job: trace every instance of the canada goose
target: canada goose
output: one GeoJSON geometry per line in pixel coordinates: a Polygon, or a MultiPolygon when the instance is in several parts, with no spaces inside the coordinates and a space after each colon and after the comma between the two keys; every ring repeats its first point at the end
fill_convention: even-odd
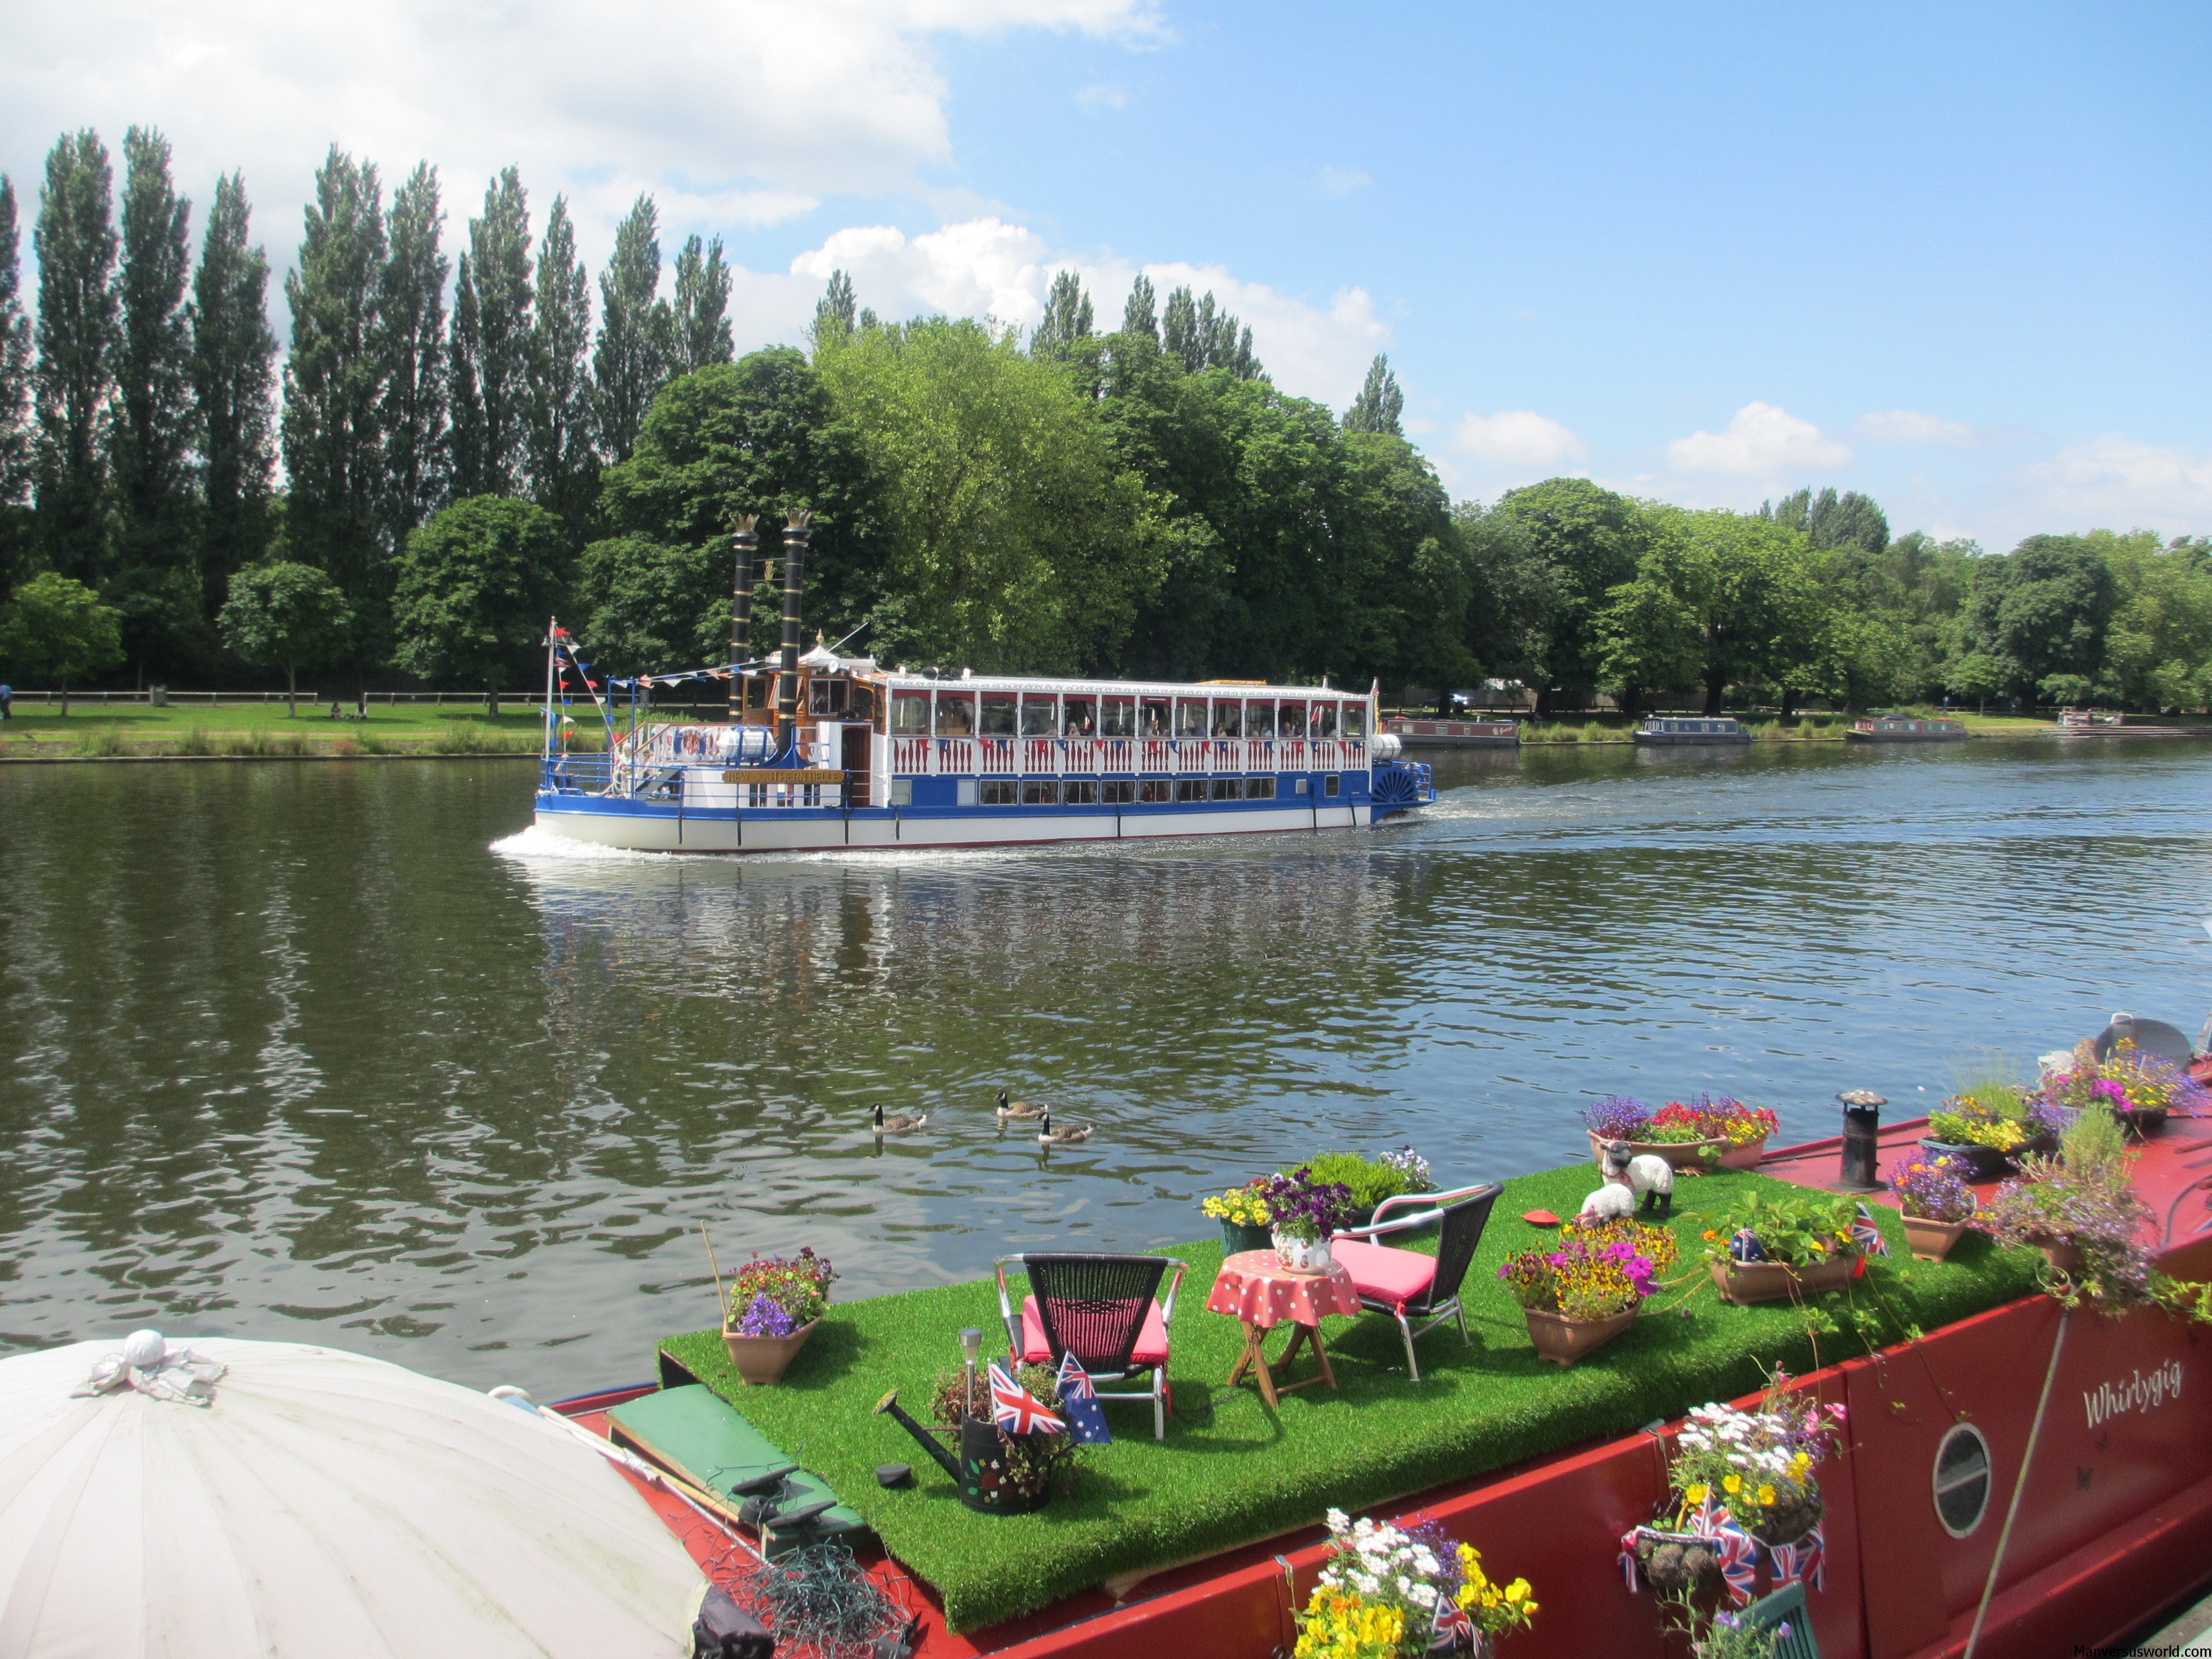
{"type": "Polygon", "coordinates": [[[1024,1120],[1038,1118],[1047,1115],[1048,1109],[1037,1103],[1023,1101],[1010,1101],[1007,1090],[1002,1088],[998,1093],[995,1115],[1001,1120],[1024,1120]]]}
{"type": "Polygon", "coordinates": [[[1040,1131],[1036,1138],[1040,1145],[1048,1146],[1076,1144],[1086,1140],[1092,1132],[1089,1126],[1064,1126],[1056,1129],[1053,1126],[1048,1110],[1042,1115],[1040,1131]]]}
{"type": "Polygon", "coordinates": [[[916,1116],[902,1114],[886,1118],[883,1105],[878,1103],[873,1107],[873,1133],[878,1137],[889,1134],[902,1134],[923,1129],[927,1121],[927,1114],[916,1116]]]}

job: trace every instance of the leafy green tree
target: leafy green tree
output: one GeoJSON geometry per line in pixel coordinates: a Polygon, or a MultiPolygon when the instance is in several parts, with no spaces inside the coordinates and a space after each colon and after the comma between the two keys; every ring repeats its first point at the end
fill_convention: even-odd
{"type": "Polygon", "coordinates": [[[250,210],[240,173],[219,178],[192,284],[191,371],[195,400],[196,441],[200,455],[203,515],[198,574],[200,615],[212,617],[224,601],[232,573],[263,556],[270,537],[270,494],[274,465],[272,393],[276,341],[267,322],[268,264],[261,247],[249,244],[250,210]]]}
{"type": "Polygon", "coordinates": [[[614,463],[629,459],[652,400],[669,379],[676,351],[673,314],[666,302],[658,298],[661,264],[655,204],[650,196],[641,195],[617,227],[613,252],[601,278],[601,329],[593,359],[593,409],[602,455],[614,463]]]}
{"type": "Polygon", "coordinates": [[[315,177],[314,198],[307,208],[296,267],[284,280],[292,320],[291,348],[285,369],[281,445],[289,482],[285,536],[293,556],[327,570],[347,596],[374,651],[386,592],[386,515],[389,495],[383,460],[383,359],[377,349],[380,289],[388,255],[378,171],[333,146],[315,177]]]}
{"type": "Polygon", "coordinates": [[[497,715],[500,678],[526,665],[565,588],[568,559],[567,532],[559,520],[533,502],[487,495],[455,501],[412,536],[398,560],[393,610],[397,666],[423,679],[473,681],[485,686],[487,713],[497,715]]]}
{"type": "MultiPolygon", "coordinates": [[[[884,541],[872,473],[857,431],[840,418],[821,377],[799,351],[778,346],[676,379],[655,399],[630,459],[603,474],[601,512],[617,533],[586,549],[576,584],[582,635],[617,672],[724,661],[729,641],[730,526],[739,514],[758,516],[763,548],[775,548],[785,514],[804,507],[814,516],[805,577],[808,620],[836,639],[869,621],[883,599],[884,541]]],[[[756,592],[755,617],[773,619],[781,606],[775,585],[764,581],[756,592]]]]}
{"type": "Polygon", "coordinates": [[[1217,311],[1215,299],[1211,291],[1194,302],[1188,287],[1181,287],[1170,292],[1163,317],[1160,343],[1170,356],[1181,360],[1188,373],[1196,374],[1209,368],[1223,368],[1241,380],[1263,378],[1263,372],[1253,353],[1251,330],[1224,311],[1217,311]]]}
{"type": "MultiPolygon", "coordinates": [[[[1583,479],[1561,477],[1509,491],[1498,502],[1497,510],[1518,523],[1527,535],[1528,555],[1549,576],[1527,579],[1550,590],[1543,653],[1525,678],[1537,694],[1537,714],[1548,718],[1562,692],[1579,702],[1605,678],[1607,648],[1597,621],[1613,587],[1633,578],[1653,536],[1652,521],[1638,503],[1583,479]]],[[[1674,660],[1669,648],[1653,644],[1656,653],[1638,670],[1630,684],[1653,685],[1667,682],[1648,677],[1674,660]]],[[[1646,606],[1635,612],[1656,628],[1659,613],[1646,606]]],[[[1617,638],[1613,647],[1616,664],[1625,664],[1617,638]]]]}
{"type": "Polygon", "coordinates": [[[1402,436],[1401,420],[1404,399],[1395,374],[1389,370],[1387,355],[1378,354],[1370,364],[1362,389],[1345,414],[1343,425],[1346,432],[1366,432],[1402,436]]]}
{"type": "Polygon", "coordinates": [[[49,570],[18,587],[8,605],[0,608],[0,653],[26,678],[54,680],[61,692],[60,715],[67,717],[70,685],[123,660],[117,615],[86,585],[49,570]]]}
{"type": "Polygon", "coordinates": [[[112,538],[110,475],[104,441],[107,411],[113,394],[119,301],[112,280],[118,240],[112,223],[112,176],[107,151],[89,130],[60,138],[48,155],[33,246],[40,272],[36,366],[33,374],[37,428],[34,496],[40,542],[47,564],[62,575],[94,584],[108,572],[112,538]]]}
{"type": "Polygon", "coordinates": [[[532,498],[562,519],[574,545],[581,545],[598,488],[598,461],[593,446],[587,356],[591,326],[588,278],[575,250],[574,232],[565,198],[556,196],[550,211],[538,266],[534,330],[532,343],[530,470],[532,498]]]}
{"type": "MultiPolygon", "coordinates": [[[[188,245],[190,204],[179,198],[172,183],[169,143],[156,131],[133,127],[125,135],[116,380],[110,446],[118,507],[118,562],[125,570],[143,568],[189,578],[196,561],[197,512],[190,329],[186,297],[191,269],[188,245]]],[[[200,622],[199,605],[187,602],[183,620],[192,625],[200,622]]],[[[142,647],[173,659],[174,652],[155,639],[142,647]]]]}
{"type": "Polygon", "coordinates": [[[2212,702],[2212,550],[2203,540],[2178,539],[2167,547],[2152,532],[2140,532],[2124,536],[2094,531],[2086,538],[2104,555],[2116,584],[2115,608],[2106,635],[2098,694],[2126,707],[2154,710],[2203,708],[2212,702]]]}
{"type": "Polygon", "coordinates": [[[1984,653],[2002,664],[2007,688],[2032,705],[2044,680],[2059,674],[2094,681],[2103,667],[2105,636],[2115,607],[2115,582],[2102,549],[2086,538],[2040,535],[2028,538],[2004,558],[1981,561],[1962,621],[1963,652],[1984,653]]]}
{"type": "Polygon", "coordinates": [[[814,319],[810,330],[810,341],[818,353],[826,343],[833,343],[849,337],[858,325],[854,288],[848,275],[842,270],[833,270],[822,299],[817,301],[814,319]]]}
{"type": "Polygon", "coordinates": [[[1558,572],[1538,552],[1524,521],[1510,514],[1470,501],[1461,503],[1454,511],[1455,527],[1468,562],[1471,585],[1467,624],[1468,649],[1492,674],[1532,684],[1540,683],[1549,650],[1553,613],[1562,592],[1558,572]]]}
{"type": "Polygon", "coordinates": [[[346,654],[353,616],[343,593],[323,571],[295,562],[273,560],[240,569],[230,578],[228,598],[217,622],[227,648],[254,666],[283,669],[287,678],[288,717],[296,716],[296,684],[298,670],[332,665],[346,654]]]}
{"type": "Polygon", "coordinates": [[[1042,317],[1030,340],[1030,352],[1036,356],[1066,358],[1073,353],[1079,343],[1090,340],[1093,334],[1093,307],[1075,271],[1063,270],[1056,274],[1048,291],[1042,317]]]}
{"type": "Polygon", "coordinates": [[[2007,665],[1997,658],[1985,652],[1971,652],[1953,659],[1945,667],[1943,682],[1948,690],[1960,696],[1974,698],[1979,713],[1986,714],[1988,697],[2003,690],[2008,682],[2007,665]]]}
{"type": "Polygon", "coordinates": [[[891,604],[878,607],[872,641],[878,653],[963,662],[983,670],[1102,668],[1112,663],[1163,569],[1158,502],[1117,456],[1095,408],[1054,365],[1027,356],[1009,334],[996,339],[975,321],[926,319],[896,328],[863,329],[818,352],[817,367],[842,416],[854,426],[881,484],[891,554],[885,585],[891,604]]]}
{"type": "Polygon", "coordinates": [[[1157,314],[1154,287],[1148,276],[1139,274],[1133,280],[1131,292],[1126,302],[1121,332],[1133,336],[1139,336],[1158,344],[1159,337],[1159,325],[1157,314]]]}
{"type": "Polygon", "coordinates": [[[525,193],[515,167],[503,169],[486,189],[483,214],[469,223],[470,252],[463,267],[473,323],[465,337],[456,329],[453,352],[466,361],[455,365],[453,396],[471,404],[454,416],[457,429],[465,423],[470,436],[465,457],[457,446],[453,491],[456,497],[519,493],[526,480],[528,458],[532,334],[532,240],[525,193]]]}
{"type": "Polygon", "coordinates": [[[2086,707],[2094,697],[2094,684],[2087,677],[2073,673],[2059,673],[2045,677],[2038,682],[2037,690],[2044,702],[2062,707],[2086,707]]]}
{"type": "Polygon", "coordinates": [[[375,341],[382,390],[380,413],[386,491],[382,516],[384,537],[395,549],[437,508],[447,489],[447,343],[444,292],[450,265],[441,246],[444,214],[436,169],[423,161],[393,194],[387,219],[387,257],[379,280],[375,341]]]}
{"type": "Polygon", "coordinates": [[[477,380],[477,364],[481,352],[481,315],[470,253],[465,251],[458,257],[453,313],[448,338],[448,494],[475,495],[485,472],[485,438],[483,412],[477,380]]]}
{"type": "Polygon", "coordinates": [[[704,245],[696,234],[688,237],[675,262],[672,334],[674,354],[670,371],[673,375],[693,372],[713,364],[730,362],[734,357],[733,338],[726,310],[732,283],[720,236],[704,245]]]}
{"type": "Polygon", "coordinates": [[[32,526],[24,507],[33,478],[33,428],[31,420],[31,326],[21,301],[18,209],[11,180],[0,173],[0,592],[11,586],[16,571],[26,556],[32,526]]]}

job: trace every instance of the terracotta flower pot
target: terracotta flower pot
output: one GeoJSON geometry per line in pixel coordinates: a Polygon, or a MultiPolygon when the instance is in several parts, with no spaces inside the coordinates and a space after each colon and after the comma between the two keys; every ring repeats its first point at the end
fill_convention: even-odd
{"type": "MultiPolygon", "coordinates": [[[[1726,1149],[1728,1144],[1724,1137],[1714,1137],[1694,1142],[1648,1142],[1629,1141],[1630,1156],[1652,1155],[1661,1157],[1676,1170],[1702,1168],[1705,1164],[1702,1152],[1708,1147],[1726,1149]]],[[[1589,1131],[1592,1160],[1602,1164],[1604,1143],[1595,1131],[1589,1131]]]]}
{"type": "Polygon", "coordinates": [[[2039,1247],[2055,1272],[2069,1279],[2078,1276],[2082,1265],[2083,1257],[2081,1247],[2078,1243],[2065,1240],[2039,1242],[2039,1247]]]}
{"type": "Polygon", "coordinates": [[[1907,1214],[1902,1218],[1911,1253],[1916,1259],[1931,1261],[1942,1261],[1972,1224],[1970,1220],[1943,1222],[1907,1214]]]}
{"type": "Polygon", "coordinates": [[[1763,1136],[1755,1140],[1726,1149],[1721,1153],[1718,1162],[1722,1167],[1738,1170],[1755,1170],[1763,1159],[1766,1137],[1763,1136]]]}
{"type": "Polygon", "coordinates": [[[1741,1262],[1716,1260],[1711,1265],[1712,1277],[1722,1299],[1740,1305],[1815,1294],[1838,1288],[1848,1281],[1856,1264],[1856,1257],[1834,1256],[1801,1269],[1777,1262],[1741,1262]]]}
{"type": "Polygon", "coordinates": [[[1620,1314],[1601,1319],[1571,1319],[1559,1313],[1533,1309],[1523,1309],[1528,1332],[1540,1358],[1564,1367],[1571,1366],[1582,1357],[1629,1328],[1634,1322],[1638,1312],[1632,1308],[1620,1314]]]}
{"type": "Polygon", "coordinates": [[[818,1319],[795,1329],[787,1337],[746,1336],[725,1328],[722,1335],[732,1364],[746,1384],[763,1387],[777,1383],[818,1323],[818,1319]]]}

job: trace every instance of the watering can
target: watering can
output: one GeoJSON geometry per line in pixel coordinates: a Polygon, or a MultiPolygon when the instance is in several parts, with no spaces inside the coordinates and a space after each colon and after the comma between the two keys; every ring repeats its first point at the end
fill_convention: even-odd
{"type": "Polygon", "coordinates": [[[961,1504],[979,1513],[995,1515],[1024,1514],[1042,1507],[1048,1497],[1048,1470],[1042,1468],[1017,1480],[1008,1470],[1006,1437],[991,1419],[970,1413],[956,1430],[930,1430],[918,1424],[897,1403],[897,1390],[892,1389],[878,1402],[874,1413],[890,1415],[953,1480],[961,1504]],[[957,1436],[957,1457],[939,1441],[939,1436],[957,1436]]]}

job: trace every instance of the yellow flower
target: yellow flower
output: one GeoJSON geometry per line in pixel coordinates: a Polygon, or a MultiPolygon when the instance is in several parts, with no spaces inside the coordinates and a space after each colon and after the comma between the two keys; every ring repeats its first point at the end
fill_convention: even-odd
{"type": "Polygon", "coordinates": [[[1759,1488],[1758,1498],[1762,1506],[1771,1506],[1776,1501],[1776,1489],[1771,1485],[1763,1485],[1759,1488]]]}
{"type": "Polygon", "coordinates": [[[1690,1486],[1686,1492],[1686,1498],[1691,1504],[1702,1504],[1709,1494],[1709,1488],[1705,1483],[1696,1483],[1690,1486]]]}
{"type": "Polygon", "coordinates": [[[1813,1461],[1809,1454],[1802,1450],[1793,1457],[1793,1468],[1801,1472],[1808,1468],[1813,1461]]]}
{"type": "Polygon", "coordinates": [[[1729,1496],[1735,1496],[1740,1493],[1742,1485],[1741,1477],[1734,1474],[1725,1476],[1723,1484],[1723,1490],[1729,1496]]]}
{"type": "Polygon", "coordinates": [[[1506,1587],[1504,1596],[1508,1603],[1519,1603],[1527,1600],[1530,1588],[1525,1578],[1518,1578],[1506,1587]]]}

